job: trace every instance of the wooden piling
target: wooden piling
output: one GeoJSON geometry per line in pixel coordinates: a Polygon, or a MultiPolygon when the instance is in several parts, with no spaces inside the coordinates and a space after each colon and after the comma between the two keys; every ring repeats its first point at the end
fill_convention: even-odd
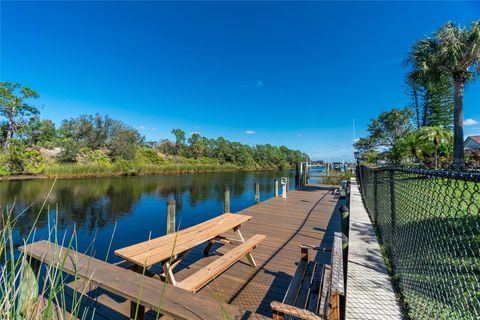
{"type": "Polygon", "coordinates": [[[255,192],[255,204],[259,204],[260,202],[260,196],[259,187],[259,183],[255,182],[254,184],[255,192]]]}
{"type": "Polygon", "coordinates": [[[167,234],[173,233],[176,231],[175,228],[176,207],[176,202],[173,197],[170,197],[167,202],[167,234]]]}
{"type": "Polygon", "coordinates": [[[300,186],[300,163],[296,163],[295,166],[295,189],[298,190],[300,186]]]}
{"type": "Polygon", "coordinates": [[[228,187],[229,186],[225,186],[224,191],[224,213],[229,213],[230,211],[230,191],[228,187]]]}
{"type": "Polygon", "coordinates": [[[274,181],[274,197],[278,197],[279,194],[278,191],[279,193],[278,186],[279,188],[278,181],[276,178],[274,181]]]}
{"type": "Polygon", "coordinates": [[[308,165],[305,161],[303,164],[302,162],[303,169],[302,167],[303,174],[302,185],[304,186],[308,184],[307,176],[308,174],[308,165]]]}

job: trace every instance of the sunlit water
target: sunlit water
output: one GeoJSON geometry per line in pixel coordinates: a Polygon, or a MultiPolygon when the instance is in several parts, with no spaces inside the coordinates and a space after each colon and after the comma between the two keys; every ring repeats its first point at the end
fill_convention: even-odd
{"type": "Polygon", "coordinates": [[[237,212],[254,204],[254,182],[259,182],[261,201],[272,197],[274,192],[274,180],[287,175],[290,179],[290,189],[294,189],[294,172],[261,171],[263,172],[242,172],[140,177],[121,177],[86,179],[72,179],[52,180],[6,181],[0,182],[0,204],[4,212],[14,205],[16,220],[14,232],[15,245],[20,245],[33,227],[36,217],[38,216],[34,237],[35,241],[56,236],[70,240],[75,226],[74,246],[80,251],[88,252],[98,258],[105,259],[109,251],[108,260],[113,262],[120,260],[112,254],[113,250],[166,234],[166,201],[171,194],[177,202],[177,212],[176,221],[177,229],[182,229],[210,219],[223,213],[224,197],[224,186],[229,186],[231,197],[231,212],[237,212]],[[38,215],[41,204],[46,201],[46,208],[38,215]],[[52,230],[56,220],[58,228],[56,232],[52,230]],[[108,250],[112,238],[111,248],[108,250]]]}

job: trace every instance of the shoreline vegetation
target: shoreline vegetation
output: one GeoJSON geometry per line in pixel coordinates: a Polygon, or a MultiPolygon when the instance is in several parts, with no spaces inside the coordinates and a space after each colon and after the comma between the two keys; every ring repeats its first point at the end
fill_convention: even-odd
{"type": "MultiPolygon", "coordinates": [[[[143,165],[129,164],[128,169],[113,165],[108,166],[92,164],[76,164],[56,164],[49,166],[42,174],[8,175],[0,176],[0,181],[20,181],[40,179],[53,179],[57,178],[61,179],[82,178],[112,177],[133,176],[160,176],[184,174],[225,172],[258,171],[275,171],[280,169],[275,167],[264,167],[260,168],[252,167],[243,167],[232,164],[209,164],[187,163],[168,163],[160,165],[143,165]]],[[[281,169],[291,169],[290,167],[281,169]]]]}
{"type": "MultiPolygon", "coordinates": [[[[176,174],[235,171],[273,170],[290,168],[297,163],[309,160],[308,155],[298,150],[292,150],[285,146],[274,146],[270,144],[262,144],[250,145],[228,140],[223,137],[208,138],[195,131],[188,134],[179,128],[171,130],[174,139],[147,140],[140,132],[147,129],[143,126],[134,127],[105,115],[81,115],[75,118],[64,119],[58,128],[52,120],[40,118],[40,109],[31,103],[39,96],[36,92],[18,83],[0,82],[0,95],[2,99],[0,109],[0,142],[2,146],[0,153],[0,178],[29,176],[40,177],[58,177],[62,178],[176,174]]],[[[150,130],[157,131],[156,127],[150,130]]]]}

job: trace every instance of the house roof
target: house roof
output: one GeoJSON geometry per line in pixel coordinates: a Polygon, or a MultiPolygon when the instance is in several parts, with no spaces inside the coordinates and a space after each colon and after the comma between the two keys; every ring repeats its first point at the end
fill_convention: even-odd
{"type": "Polygon", "coordinates": [[[480,135],[475,135],[477,136],[468,136],[466,140],[470,139],[469,138],[476,142],[477,143],[479,143],[480,145],[480,135]]]}

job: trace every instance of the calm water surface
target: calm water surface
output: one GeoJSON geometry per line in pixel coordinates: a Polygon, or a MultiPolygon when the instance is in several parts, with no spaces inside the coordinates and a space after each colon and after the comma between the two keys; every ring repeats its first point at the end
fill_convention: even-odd
{"type": "Polygon", "coordinates": [[[261,201],[273,196],[274,180],[284,176],[290,177],[290,188],[294,189],[294,172],[261,171],[263,172],[245,172],[139,177],[121,177],[86,179],[76,179],[52,180],[6,181],[0,182],[0,206],[6,211],[15,203],[14,210],[18,220],[14,232],[15,243],[19,246],[32,228],[42,203],[46,200],[48,208],[42,211],[36,224],[34,240],[49,239],[49,233],[70,239],[75,225],[76,233],[75,242],[79,251],[88,252],[100,259],[106,259],[109,244],[113,234],[112,246],[107,260],[114,262],[120,260],[111,253],[116,249],[147,240],[149,236],[156,237],[166,234],[166,201],[171,194],[177,200],[177,228],[181,229],[194,225],[222,214],[224,196],[223,187],[229,185],[231,196],[231,211],[236,212],[254,204],[254,182],[259,182],[261,201]],[[57,220],[58,232],[52,232],[53,222],[57,220]]]}

